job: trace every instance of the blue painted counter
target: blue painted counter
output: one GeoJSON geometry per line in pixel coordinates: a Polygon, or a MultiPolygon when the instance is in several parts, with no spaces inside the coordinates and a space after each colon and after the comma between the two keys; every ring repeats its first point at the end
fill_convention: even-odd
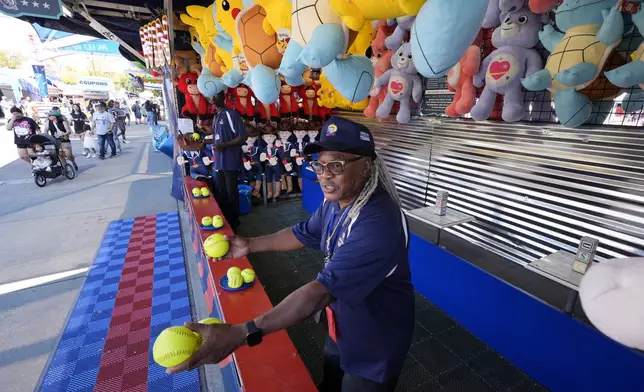
{"type": "Polygon", "coordinates": [[[431,301],[496,351],[536,380],[553,391],[590,391],[605,392],[612,391],[627,392],[644,391],[644,355],[624,347],[606,337],[593,328],[568,316],[536,298],[507,284],[498,278],[412,233],[410,244],[410,263],[414,287],[431,301]]]}

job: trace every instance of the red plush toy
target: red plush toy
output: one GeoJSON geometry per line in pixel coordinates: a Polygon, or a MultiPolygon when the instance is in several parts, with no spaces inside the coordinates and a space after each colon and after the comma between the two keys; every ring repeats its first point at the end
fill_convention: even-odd
{"type": "Polygon", "coordinates": [[[205,97],[198,91],[197,82],[198,75],[196,73],[189,72],[182,74],[178,81],[177,86],[180,92],[184,94],[186,103],[181,110],[182,117],[194,118],[201,116],[208,115],[210,112],[209,104],[205,97]]]}
{"type": "Polygon", "coordinates": [[[289,85],[282,81],[280,91],[279,103],[280,107],[280,114],[285,117],[296,116],[299,108],[297,102],[295,94],[295,88],[289,85]]]}
{"type": "Polygon", "coordinates": [[[259,116],[261,120],[264,124],[277,126],[279,118],[279,111],[276,103],[266,104],[259,102],[258,107],[259,116]]]}
{"type": "MultiPolygon", "coordinates": [[[[387,71],[392,68],[391,63],[391,59],[396,52],[397,51],[387,50],[386,49],[380,53],[378,57],[371,59],[374,64],[374,74],[377,79],[379,77],[387,71]]],[[[375,96],[371,96],[369,102],[368,106],[364,109],[363,114],[367,117],[372,118],[376,118],[376,111],[378,107],[384,100],[388,92],[387,88],[381,88],[375,96]]]]}
{"type": "Polygon", "coordinates": [[[478,45],[471,45],[465,54],[453,68],[449,72],[447,76],[447,82],[449,90],[456,92],[451,104],[446,108],[445,113],[450,117],[458,117],[469,113],[476,102],[476,89],[473,83],[473,76],[477,74],[479,70],[481,61],[481,52],[478,45]]]}
{"type": "Polygon", "coordinates": [[[251,89],[247,85],[241,84],[235,88],[234,109],[237,110],[244,119],[249,119],[253,118],[256,114],[257,109],[255,107],[252,101],[253,94],[251,89]]]}
{"type": "Polygon", "coordinates": [[[305,117],[310,120],[314,119],[318,120],[321,118],[320,111],[320,107],[317,101],[317,95],[318,87],[316,83],[314,83],[309,86],[301,86],[298,92],[298,94],[302,99],[300,111],[300,116],[305,117]]]}
{"type": "Polygon", "coordinates": [[[235,109],[236,95],[236,89],[234,88],[227,88],[225,91],[225,106],[229,109],[235,109]]]}

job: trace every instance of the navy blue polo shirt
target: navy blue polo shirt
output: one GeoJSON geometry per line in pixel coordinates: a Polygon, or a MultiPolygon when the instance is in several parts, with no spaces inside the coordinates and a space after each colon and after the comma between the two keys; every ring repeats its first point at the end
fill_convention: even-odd
{"type": "MultiPolygon", "coordinates": [[[[221,143],[230,141],[240,136],[245,136],[246,132],[245,125],[241,117],[237,111],[228,109],[222,109],[215,118],[213,124],[213,137],[215,145],[221,143]]],[[[242,169],[242,162],[243,154],[241,145],[231,147],[219,152],[213,150],[214,159],[213,170],[237,171],[242,169]]]]}
{"type": "MultiPolygon", "coordinates": [[[[346,223],[338,234],[337,244],[331,258],[317,278],[330,292],[336,300],[331,304],[335,317],[341,366],[345,372],[378,382],[384,382],[399,375],[409,348],[414,328],[414,294],[411,282],[407,249],[408,237],[406,223],[402,212],[384,189],[378,187],[370,199],[362,208],[357,218],[346,223]]],[[[337,202],[325,202],[308,220],[293,227],[294,234],[305,246],[325,251],[329,222],[338,222],[343,212],[337,202]]]]}

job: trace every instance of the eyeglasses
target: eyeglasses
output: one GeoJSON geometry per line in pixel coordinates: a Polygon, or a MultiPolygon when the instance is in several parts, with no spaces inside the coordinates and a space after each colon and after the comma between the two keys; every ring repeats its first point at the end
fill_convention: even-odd
{"type": "Polygon", "coordinates": [[[317,175],[322,175],[326,167],[331,174],[335,175],[339,175],[344,173],[344,169],[345,165],[349,163],[359,161],[365,157],[361,156],[347,160],[342,160],[332,161],[325,163],[321,163],[320,161],[314,160],[309,163],[311,167],[317,175]]]}

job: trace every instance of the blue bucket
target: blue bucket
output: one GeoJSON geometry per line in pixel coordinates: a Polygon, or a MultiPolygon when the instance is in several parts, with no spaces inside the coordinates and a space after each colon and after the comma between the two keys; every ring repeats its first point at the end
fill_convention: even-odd
{"type": "Polygon", "coordinates": [[[251,213],[252,195],[253,187],[246,185],[238,185],[239,199],[239,215],[245,215],[251,213]]]}

